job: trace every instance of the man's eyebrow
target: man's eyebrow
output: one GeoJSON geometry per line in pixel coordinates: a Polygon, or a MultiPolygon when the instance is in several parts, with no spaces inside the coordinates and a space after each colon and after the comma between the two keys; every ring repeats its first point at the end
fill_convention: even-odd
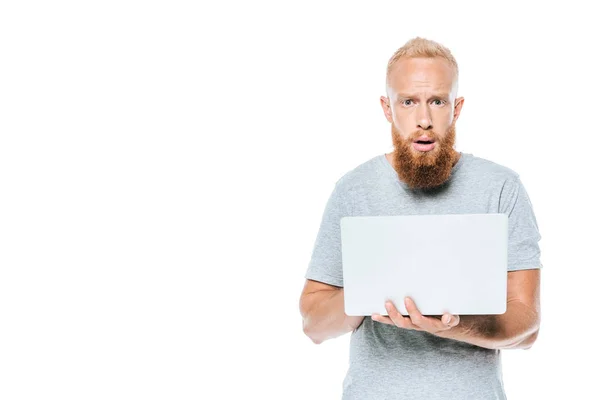
{"type": "MultiPolygon", "coordinates": [[[[449,98],[449,94],[443,93],[435,93],[431,95],[430,99],[439,99],[448,100],[449,98]]],[[[397,95],[397,99],[408,98],[413,98],[418,97],[418,95],[405,93],[398,93],[397,95]]]]}

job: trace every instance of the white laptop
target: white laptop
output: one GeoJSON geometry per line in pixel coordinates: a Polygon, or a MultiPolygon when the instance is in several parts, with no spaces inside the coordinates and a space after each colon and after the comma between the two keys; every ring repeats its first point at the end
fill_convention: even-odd
{"type": "Polygon", "coordinates": [[[408,316],[404,303],[404,297],[411,296],[422,315],[441,315],[445,313],[464,315],[504,314],[506,310],[507,290],[507,267],[508,221],[506,214],[491,213],[483,214],[373,216],[341,217],[341,233],[345,313],[352,316],[371,316],[374,312],[386,316],[385,301],[389,299],[403,315],[408,316]]]}

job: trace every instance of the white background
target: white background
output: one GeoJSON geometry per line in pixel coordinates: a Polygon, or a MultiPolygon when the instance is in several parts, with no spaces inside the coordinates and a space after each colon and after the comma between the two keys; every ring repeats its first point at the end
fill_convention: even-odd
{"type": "Polygon", "coordinates": [[[349,335],[316,346],[302,332],[298,300],[323,209],[336,180],[361,162],[392,149],[389,127],[379,106],[388,58],[411,37],[420,36],[438,41],[452,50],[460,67],[459,95],[466,99],[457,127],[457,149],[504,165],[519,173],[532,201],[542,236],[542,329],[533,349],[503,351],[505,389],[510,399],[555,398],[589,398],[597,394],[598,272],[598,156],[598,23],[592,10],[573,0],[558,6],[520,1],[462,6],[457,2],[359,2],[220,2],[216,5],[193,2],[156,1],[52,2],[6,1],[0,8],[0,399],[186,399],[211,398],[339,399],[347,364],[349,335]]]}

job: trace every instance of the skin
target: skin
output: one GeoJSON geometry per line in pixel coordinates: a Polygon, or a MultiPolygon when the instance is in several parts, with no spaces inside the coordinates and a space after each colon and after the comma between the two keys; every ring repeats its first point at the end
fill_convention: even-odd
{"type": "Polygon", "coordinates": [[[464,101],[464,97],[456,98],[458,84],[451,64],[442,58],[410,58],[398,60],[388,76],[387,95],[380,98],[380,103],[386,119],[391,123],[392,136],[394,151],[385,156],[397,172],[400,179],[414,189],[419,188],[426,189],[439,186],[447,180],[461,154],[454,149],[455,133],[455,124],[460,114],[464,101]],[[429,151],[419,151],[411,144],[423,135],[435,140],[433,149],[429,151]]]}
{"type": "Polygon", "coordinates": [[[372,319],[375,321],[396,326],[401,328],[424,331],[437,335],[458,325],[460,321],[460,316],[447,313],[443,315],[441,319],[423,316],[419,311],[414,302],[410,297],[405,297],[405,306],[410,316],[404,317],[396,308],[392,302],[386,302],[385,306],[389,316],[388,317],[377,314],[372,314],[372,319]]]}
{"type": "Polygon", "coordinates": [[[464,102],[464,97],[456,98],[457,83],[454,76],[454,72],[450,64],[442,58],[435,58],[410,58],[398,60],[390,74],[387,89],[387,96],[381,96],[380,102],[387,120],[396,126],[399,134],[406,140],[416,128],[426,131],[434,129],[444,133],[458,118],[464,102]]]}
{"type": "MultiPolygon", "coordinates": [[[[443,183],[461,155],[453,149],[454,127],[463,106],[464,98],[456,98],[457,84],[452,67],[446,60],[438,58],[399,59],[390,74],[387,95],[380,98],[380,103],[386,118],[391,124],[394,152],[386,154],[386,158],[398,173],[399,178],[415,188],[430,188],[443,183]],[[415,150],[411,143],[423,134],[436,139],[433,151],[425,152],[415,150]]],[[[405,307],[410,315],[404,317],[391,302],[386,304],[387,317],[375,314],[370,317],[375,321],[396,326],[403,329],[413,329],[491,349],[529,349],[536,339],[539,329],[541,312],[539,295],[540,281],[540,269],[508,271],[507,286],[507,311],[501,315],[463,315],[423,316],[412,299],[405,298],[405,307]]],[[[364,320],[364,316],[347,316],[344,311],[344,292],[342,288],[307,279],[300,298],[300,311],[303,318],[303,332],[316,344],[357,329],[364,320]]]]}

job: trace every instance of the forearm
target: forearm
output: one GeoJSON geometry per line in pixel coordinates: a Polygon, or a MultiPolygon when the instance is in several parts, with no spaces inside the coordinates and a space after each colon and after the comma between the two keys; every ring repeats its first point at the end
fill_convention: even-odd
{"type": "Polygon", "coordinates": [[[496,315],[468,315],[460,316],[460,321],[457,326],[440,334],[440,336],[468,343],[482,347],[492,349],[504,349],[529,348],[535,339],[539,326],[539,317],[536,312],[529,307],[518,301],[514,301],[507,304],[507,310],[504,314],[496,315]]]}
{"type": "Polygon", "coordinates": [[[303,313],[303,326],[305,334],[318,344],[328,339],[333,338],[352,331],[362,323],[363,317],[347,316],[344,311],[344,293],[343,289],[331,291],[321,291],[310,294],[306,301],[308,305],[303,313]]]}

